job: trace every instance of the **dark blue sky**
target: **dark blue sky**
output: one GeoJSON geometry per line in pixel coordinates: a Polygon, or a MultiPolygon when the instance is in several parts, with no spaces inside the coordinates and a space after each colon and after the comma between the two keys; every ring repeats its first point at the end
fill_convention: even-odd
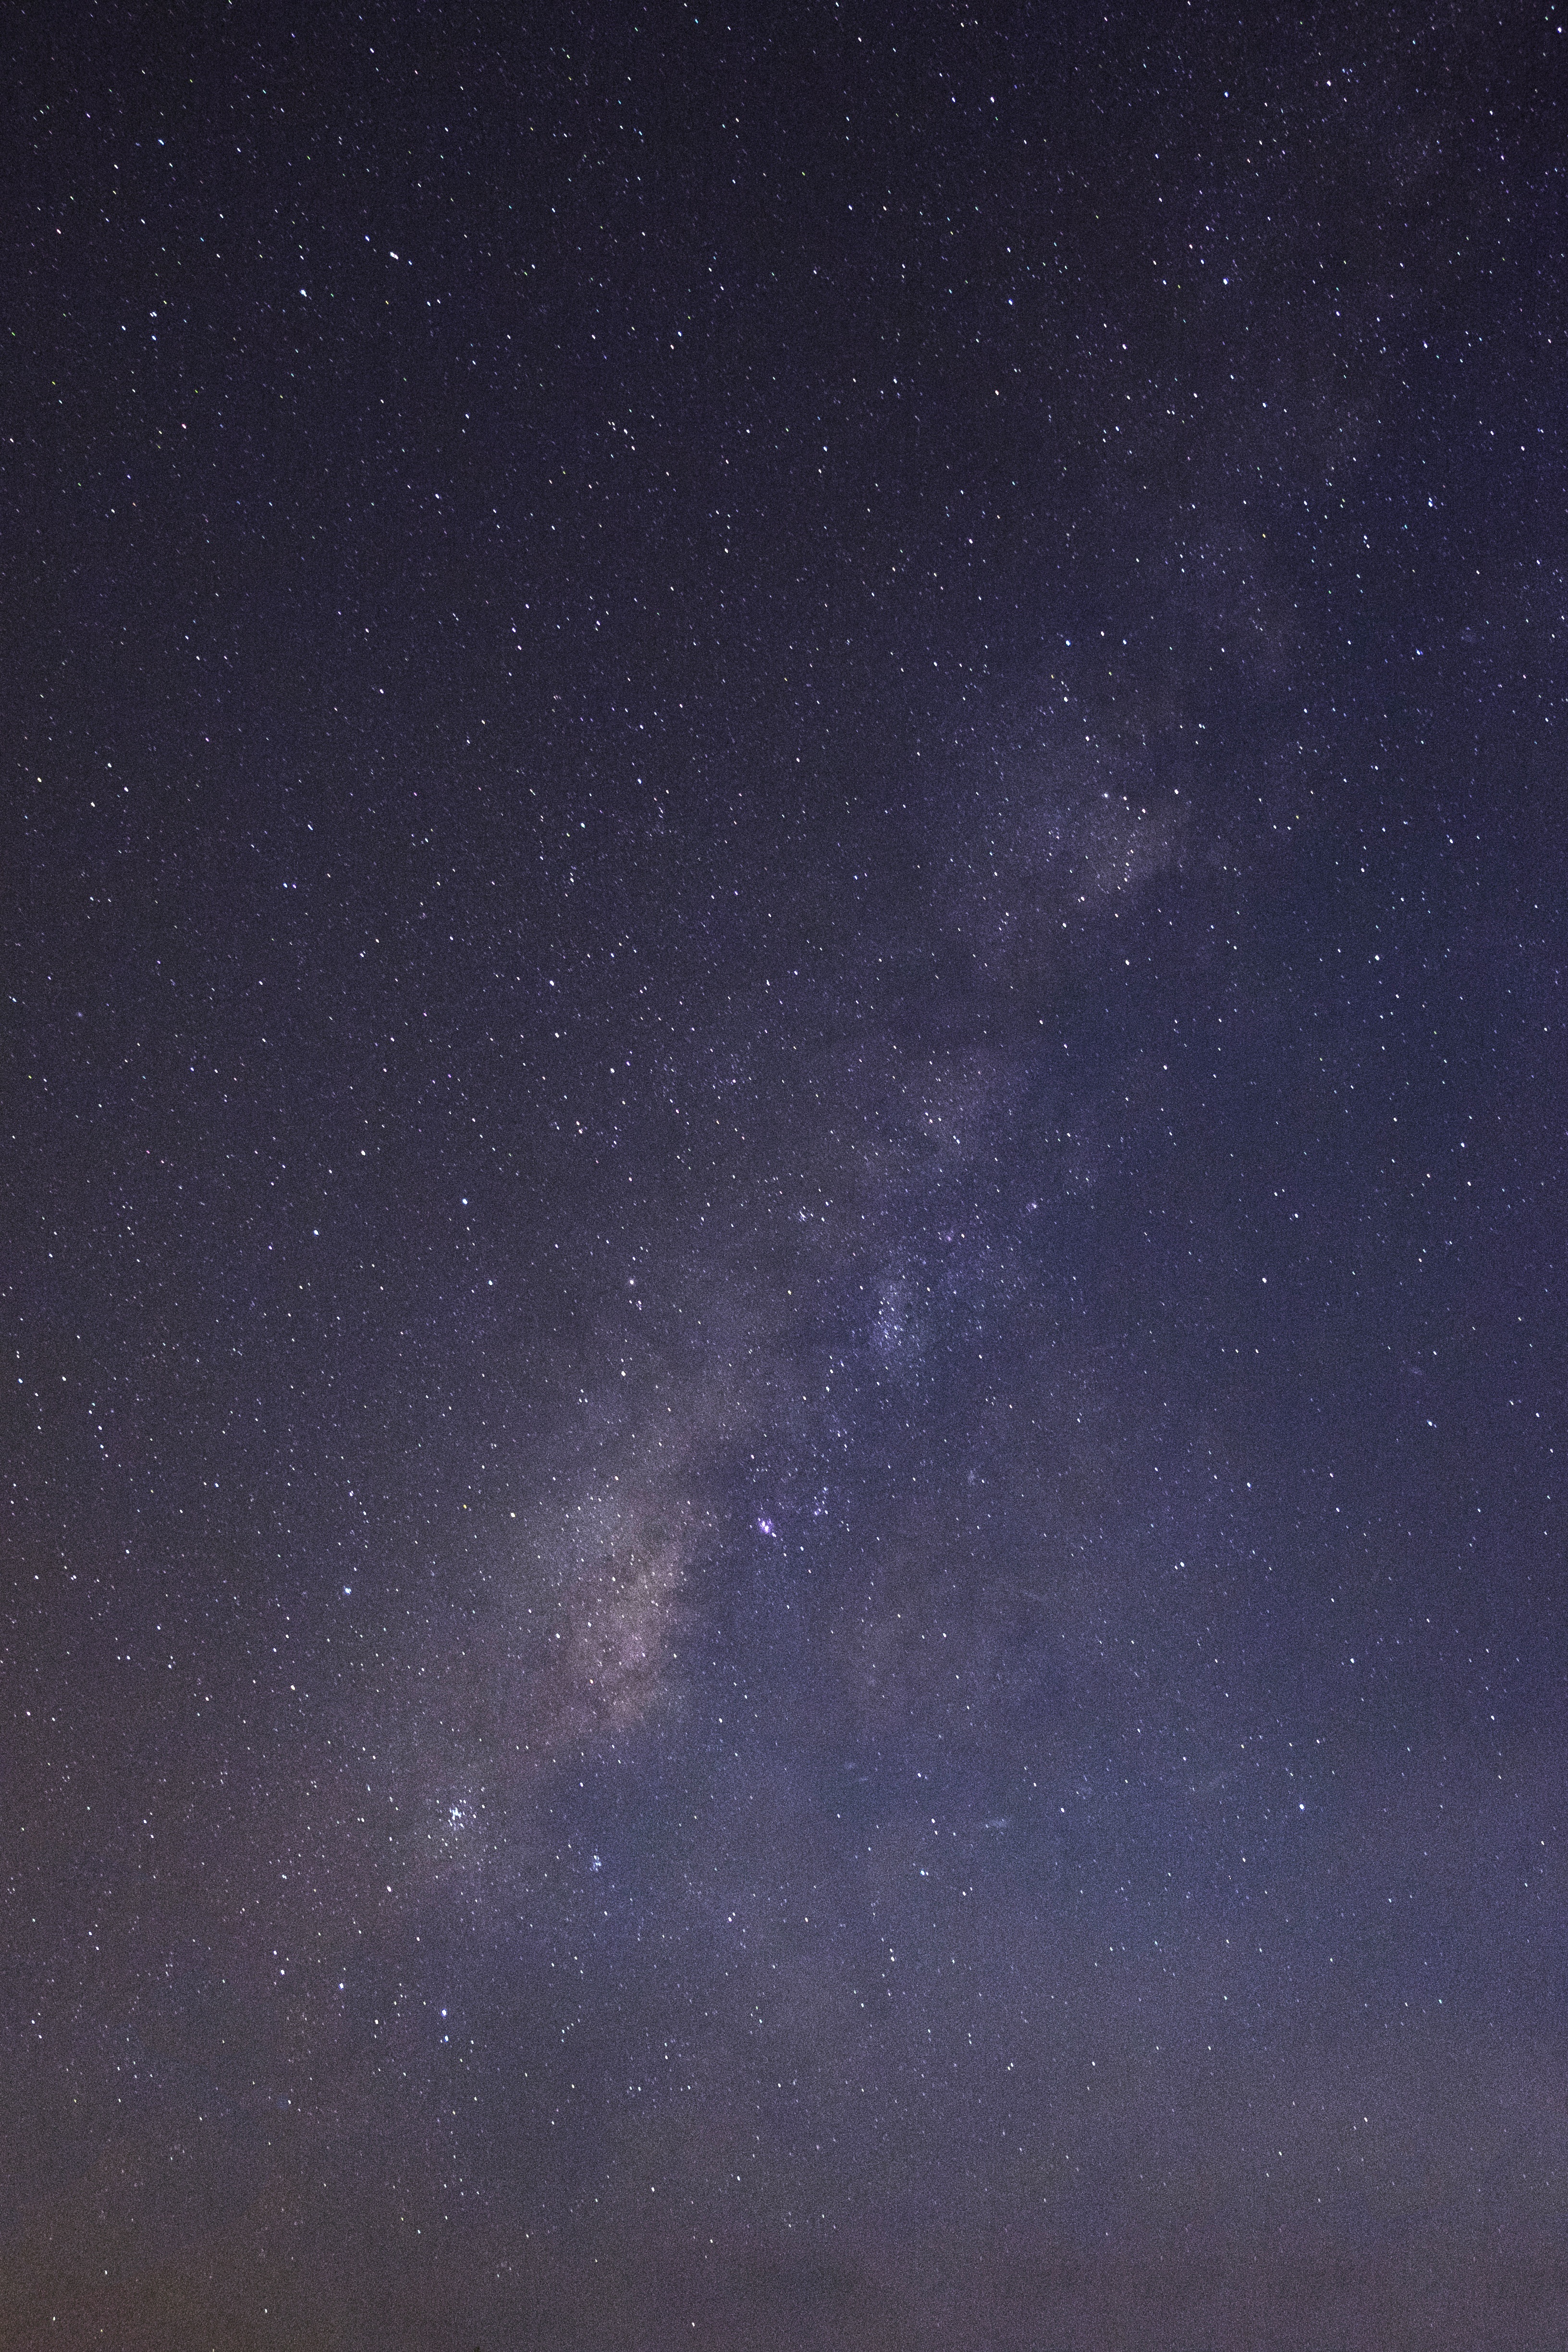
{"type": "Polygon", "coordinates": [[[1562,32],[1551,9],[1227,17],[1212,9],[865,15],[423,10],[16,13],[6,35],[3,1296],[10,1337],[0,1784],[6,1947],[0,2346],[333,2347],[1556,2345],[1568,2310],[1563,1974],[1563,592],[1562,32]]]}

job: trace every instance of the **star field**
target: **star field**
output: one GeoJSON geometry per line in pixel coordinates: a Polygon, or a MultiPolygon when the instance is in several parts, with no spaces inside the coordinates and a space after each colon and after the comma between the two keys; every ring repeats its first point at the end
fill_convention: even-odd
{"type": "Polygon", "coordinates": [[[706,10],[18,12],[7,30],[3,1152],[5,1612],[0,1633],[0,1870],[5,1933],[0,2347],[565,2347],[1559,2345],[1568,2307],[1564,1943],[1564,531],[1562,110],[1556,12],[848,11],[706,10]]]}

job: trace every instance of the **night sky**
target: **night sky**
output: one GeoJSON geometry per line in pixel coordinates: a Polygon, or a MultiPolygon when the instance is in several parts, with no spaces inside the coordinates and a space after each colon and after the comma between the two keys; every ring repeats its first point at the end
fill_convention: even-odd
{"type": "Polygon", "coordinates": [[[8,13],[4,81],[3,935],[4,1621],[0,1621],[0,2345],[155,2352],[668,2352],[1562,2346],[1568,2321],[1568,1568],[1564,1559],[1568,563],[1568,12],[1553,5],[1285,11],[1207,6],[371,8],[43,6],[8,13]]]}

